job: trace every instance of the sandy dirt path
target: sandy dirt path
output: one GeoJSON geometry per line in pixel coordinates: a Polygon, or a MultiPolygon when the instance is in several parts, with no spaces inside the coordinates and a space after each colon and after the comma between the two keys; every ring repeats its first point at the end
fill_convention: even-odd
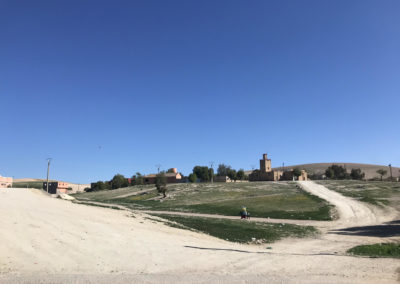
{"type": "Polygon", "coordinates": [[[227,242],[207,235],[165,226],[147,219],[145,214],[81,205],[58,199],[51,198],[36,190],[16,189],[0,189],[0,283],[7,283],[138,283],[386,283],[396,283],[398,263],[392,259],[357,258],[344,255],[343,245],[338,245],[335,240],[317,239],[298,239],[286,240],[272,244],[272,250],[267,250],[265,245],[246,245],[227,242]]]}
{"type": "Polygon", "coordinates": [[[379,224],[393,220],[398,213],[393,210],[382,210],[374,206],[370,206],[365,203],[357,201],[348,197],[344,196],[337,192],[327,189],[325,186],[317,184],[311,181],[301,181],[298,182],[303,189],[304,190],[325,200],[334,205],[339,214],[339,218],[336,222],[331,222],[331,227],[334,228],[357,226],[363,226],[379,224]]]}

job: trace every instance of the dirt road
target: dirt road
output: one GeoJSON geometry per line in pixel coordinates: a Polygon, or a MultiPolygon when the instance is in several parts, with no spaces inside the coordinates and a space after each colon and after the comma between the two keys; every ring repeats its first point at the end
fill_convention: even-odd
{"type": "Polygon", "coordinates": [[[339,240],[322,238],[285,240],[271,245],[273,250],[266,250],[267,245],[244,245],[228,242],[206,235],[165,226],[147,219],[144,213],[133,214],[129,212],[81,205],[58,199],[51,198],[35,190],[17,189],[0,189],[0,283],[52,283],[56,282],[71,283],[125,283],[129,282],[144,283],[241,283],[245,282],[258,283],[396,283],[398,263],[392,259],[357,258],[344,255],[345,249],[358,243],[376,241],[376,238],[361,238],[345,243],[339,240]]]}
{"type": "Polygon", "coordinates": [[[344,196],[323,186],[310,181],[302,181],[298,182],[304,190],[325,200],[334,205],[339,214],[339,218],[336,222],[332,222],[332,226],[335,227],[363,226],[379,224],[393,220],[398,213],[389,209],[383,210],[374,206],[368,206],[366,203],[360,202],[344,196]]]}

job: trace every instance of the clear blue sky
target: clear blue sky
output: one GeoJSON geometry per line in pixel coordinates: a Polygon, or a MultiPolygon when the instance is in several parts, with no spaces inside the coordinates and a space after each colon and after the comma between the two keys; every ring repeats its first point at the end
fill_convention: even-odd
{"type": "Polygon", "coordinates": [[[318,162],[352,162],[400,165],[399,133],[400,80],[400,1],[320,1],[237,1],[233,0],[129,1],[30,1],[0,0],[0,173],[4,176],[45,178],[46,172],[46,157],[52,157],[51,178],[82,183],[111,178],[116,172],[129,176],[136,172],[151,173],[156,171],[155,164],[161,164],[163,170],[174,166],[187,175],[195,165],[208,165],[210,161],[229,164],[236,168],[250,169],[252,165],[257,165],[262,153],[268,152],[274,166],[318,162]]]}

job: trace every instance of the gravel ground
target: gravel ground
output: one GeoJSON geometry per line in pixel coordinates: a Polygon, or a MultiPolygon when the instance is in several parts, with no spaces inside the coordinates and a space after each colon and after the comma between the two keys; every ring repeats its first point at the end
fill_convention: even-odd
{"type": "Polygon", "coordinates": [[[317,190],[331,203],[335,204],[340,214],[340,219],[325,227],[321,236],[313,239],[286,239],[270,245],[248,245],[232,243],[194,232],[169,227],[145,218],[146,214],[75,204],[64,200],[52,198],[36,190],[18,189],[0,189],[0,283],[6,283],[150,283],[365,283],[397,283],[398,275],[396,271],[400,266],[398,260],[354,257],[346,255],[345,251],[352,246],[380,241],[388,239],[370,236],[346,235],[332,233],[332,229],[357,225],[378,224],[395,217],[394,212],[383,212],[339,195],[331,195],[329,190],[310,182],[300,184],[310,192],[317,190]]]}

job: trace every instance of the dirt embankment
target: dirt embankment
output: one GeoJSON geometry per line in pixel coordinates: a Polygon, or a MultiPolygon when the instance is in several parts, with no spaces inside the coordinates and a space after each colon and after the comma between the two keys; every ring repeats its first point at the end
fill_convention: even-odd
{"type": "MultiPolygon", "coordinates": [[[[34,282],[47,283],[111,283],[141,282],[152,283],[241,283],[245,282],[258,283],[396,283],[398,263],[390,259],[353,258],[344,254],[344,248],[358,243],[354,240],[344,245],[340,238],[327,238],[295,240],[286,240],[272,244],[272,250],[266,250],[267,245],[259,246],[232,243],[194,232],[168,227],[148,219],[144,213],[135,213],[81,205],[58,199],[50,198],[39,191],[22,189],[0,189],[0,266],[0,283],[30,283],[34,282]]],[[[361,238],[358,242],[364,242],[370,239],[361,238]]]]}

